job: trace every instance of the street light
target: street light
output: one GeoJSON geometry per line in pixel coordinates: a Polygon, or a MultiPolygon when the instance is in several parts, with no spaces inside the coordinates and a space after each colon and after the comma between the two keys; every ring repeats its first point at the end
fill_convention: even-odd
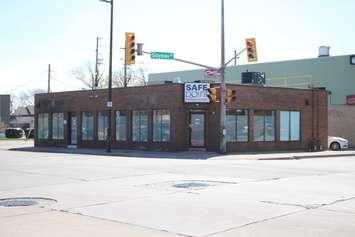
{"type": "Polygon", "coordinates": [[[110,42],[109,69],[108,98],[107,102],[108,114],[108,123],[107,142],[107,147],[106,151],[109,152],[111,152],[111,135],[112,119],[112,115],[111,117],[112,111],[112,57],[113,37],[113,0],[99,0],[103,2],[110,3],[111,5],[111,11],[110,30],[110,42]]]}

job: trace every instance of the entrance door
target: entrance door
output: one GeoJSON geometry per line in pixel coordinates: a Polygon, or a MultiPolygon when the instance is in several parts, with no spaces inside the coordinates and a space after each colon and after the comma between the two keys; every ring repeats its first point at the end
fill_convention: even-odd
{"type": "Polygon", "coordinates": [[[192,112],[190,114],[190,146],[193,147],[204,147],[205,145],[205,115],[204,113],[192,112]]]}
{"type": "Polygon", "coordinates": [[[69,124],[70,122],[69,130],[70,140],[69,138],[70,144],[71,145],[77,145],[77,116],[75,112],[69,114],[69,124]]]}

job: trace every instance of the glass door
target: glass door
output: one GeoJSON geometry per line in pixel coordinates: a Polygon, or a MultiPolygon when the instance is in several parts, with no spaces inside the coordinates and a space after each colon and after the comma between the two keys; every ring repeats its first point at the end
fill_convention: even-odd
{"type": "Polygon", "coordinates": [[[70,145],[76,145],[77,143],[77,117],[76,113],[70,113],[70,145]]]}
{"type": "Polygon", "coordinates": [[[193,147],[204,147],[205,145],[205,114],[203,113],[192,112],[191,114],[190,112],[190,146],[193,147]]]}

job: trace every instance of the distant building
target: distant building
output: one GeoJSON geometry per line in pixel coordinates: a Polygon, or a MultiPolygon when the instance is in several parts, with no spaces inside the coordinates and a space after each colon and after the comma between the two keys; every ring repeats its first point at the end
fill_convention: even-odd
{"type": "Polygon", "coordinates": [[[5,122],[5,124],[7,124],[9,123],[10,115],[10,95],[0,95],[0,117],[1,121],[5,122]]]}
{"type": "Polygon", "coordinates": [[[30,127],[33,128],[34,126],[34,106],[30,105],[32,106],[23,106],[19,107],[15,110],[13,114],[11,114],[10,119],[9,126],[13,127],[30,128],[30,127]]]}
{"type": "MultiPolygon", "coordinates": [[[[355,55],[329,56],[329,52],[325,53],[322,51],[327,47],[321,47],[319,57],[314,58],[264,63],[259,63],[233,66],[227,67],[225,76],[227,83],[232,83],[241,84],[241,72],[264,72],[266,76],[266,87],[310,88],[315,87],[324,87],[328,92],[328,104],[329,102],[328,121],[329,135],[343,137],[349,139],[352,144],[355,144],[355,129],[352,124],[355,118],[355,55]]],[[[201,81],[218,82],[220,78],[210,76],[209,70],[200,69],[198,70],[192,70],[150,74],[148,81],[148,85],[165,83],[165,82],[182,83],[196,81],[201,81]]]]}

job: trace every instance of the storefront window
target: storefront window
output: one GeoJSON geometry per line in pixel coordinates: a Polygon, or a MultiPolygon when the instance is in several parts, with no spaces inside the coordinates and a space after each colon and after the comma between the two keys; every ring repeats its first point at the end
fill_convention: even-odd
{"type": "Polygon", "coordinates": [[[238,110],[234,111],[230,111],[227,113],[226,122],[226,131],[227,141],[230,142],[244,142],[248,141],[248,110],[238,110]]]}
{"type": "Polygon", "coordinates": [[[55,139],[64,139],[64,114],[62,113],[53,113],[52,116],[52,138],[55,139]]]}
{"type": "Polygon", "coordinates": [[[133,111],[132,116],[132,140],[136,142],[147,142],[148,140],[148,115],[146,111],[133,111]]]}
{"type": "Polygon", "coordinates": [[[119,141],[126,141],[126,137],[127,119],[125,112],[120,111],[116,111],[116,140],[119,141]]]}
{"type": "Polygon", "coordinates": [[[108,117],[107,112],[99,112],[98,115],[98,140],[105,140],[107,139],[108,121],[108,117]]]}
{"type": "Polygon", "coordinates": [[[236,117],[238,117],[234,114],[228,113],[226,116],[226,124],[225,122],[226,130],[226,136],[227,142],[235,142],[236,140],[236,117]]]}
{"type": "Polygon", "coordinates": [[[170,114],[169,110],[154,110],[153,113],[153,141],[156,142],[169,142],[170,140],[170,114]]]}
{"type": "Polygon", "coordinates": [[[299,141],[300,139],[300,112],[298,111],[281,111],[280,114],[280,140],[283,141],[299,141]]]}
{"type": "Polygon", "coordinates": [[[254,141],[274,141],[275,139],[275,111],[267,111],[257,110],[255,111],[254,112],[254,141]]]}
{"type": "Polygon", "coordinates": [[[94,122],[93,113],[91,112],[83,112],[82,115],[82,140],[93,140],[94,138],[94,122]]]}
{"type": "Polygon", "coordinates": [[[49,122],[48,120],[49,114],[47,113],[39,113],[38,116],[38,128],[37,132],[39,140],[40,139],[48,139],[48,126],[49,122]]]}

